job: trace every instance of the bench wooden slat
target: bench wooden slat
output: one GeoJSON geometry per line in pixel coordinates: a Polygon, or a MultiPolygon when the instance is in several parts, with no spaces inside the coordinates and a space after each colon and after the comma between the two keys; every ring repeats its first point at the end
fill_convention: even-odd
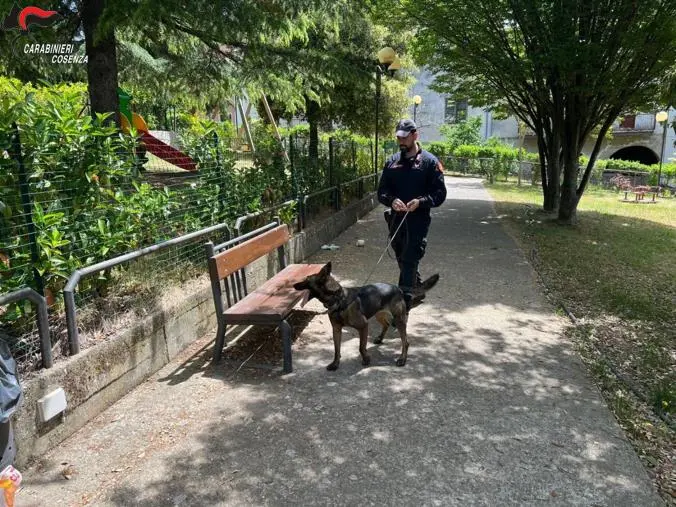
{"type": "Polygon", "coordinates": [[[221,280],[266,254],[274,249],[283,245],[289,240],[290,236],[287,225],[281,225],[261,235],[248,240],[234,247],[219,254],[214,257],[218,276],[221,280]]]}
{"type": "Polygon", "coordinates": [[[249,295],[225,311],[224,315],[228,323],[245,323],[278,322],[285,318],[293,307],[298,303],[303,296],[303,292],[293,288],[294,284],[303,280],[307,276],[318,273],[324,264],[293,264],[288,266],[249,295]]]}

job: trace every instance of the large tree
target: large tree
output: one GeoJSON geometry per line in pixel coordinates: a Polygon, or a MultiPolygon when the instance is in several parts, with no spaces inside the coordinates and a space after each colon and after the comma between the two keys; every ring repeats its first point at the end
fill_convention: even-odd
{"type": "MultiPolygon", "coordinates": [[[[403,57],[406,51],[405,38],[400,31],[374,22],[371,10],[364,5],[350,0],[337,0],[314,10],[308,18],[309,24],[306,40],[296,39],[284,54],[280,53],[258,66],[249,66],[252,83],[267,89],[274,102],[274,108],[283,118],[303,113],[310,126],[309,152],[311,161],[317,159],[318,132],[320,128],[331,129],[335,123],[365,135],[371,135],[375,128],[375,112],[376,52],[385,45],[394,46],[403,57]],[[266,69],[263,73],[255,72],[256,67],[266,69]]],[[[410,78],[405,70],[394,79],[384,79],[380,104],[380,131],[390,134],[396,121],[408,105],[406,95],[410,78]]]]}
{"type": "Polygon", "coordinates": [[[557,213],[560,223],[575,222],[577,205],[584,192],[604,137],[622,111],[644,107],[659,96],[664,76],[673,68],[676,51],[676,3],[672,0],[481,0],[402,0],[400,4],[407,17],[414,20],[418,28],[418,57],[439,75],[438,84],[445,92],[468,94],[476,105],[506,107],[536,133],[541,164],[544,210],[557,213]],[[587,139],[593,139],[594,147],[587,166],[579,169],[578,158],[587,139]]]}
{"type": "Polygon", "coordinates": [[[121,86],[133,96],[136,108],[145,115],[150,113],[158,119],[162,119],[172,107],[179,111],[188,111],[217,112],[233,96],[240,92],[237,79],[238,65],[204,45],[199,39],[191,35],[179,33],[165,33],[163,37],[152,40],[143,34],[130,30],[120,30],[117,36],[119,77],[121,86]]]}
{"type": "MultiPolygon", "coordinates": [[[[264,60],[264,56],[287,47],[297,37],[303,38],[307,29],[306,12],[322,1],[306,2],[299,0],[278,0],[274,2],[260,2],[256,0],[194,0],[187,9],[186,3],[175,0],[118,0],[83,0],[79,2],[53,0],[43,4],[42,8],[56,10],[61,14],[61,20],[53,27],[48,27],[20,37],[30,37],[38,42],[57,42],[66,43],[84,39],[88,62],[86,68],[92,114],[99,112],[117,112],[118,59],[117,54],[118,43],[117,38],[120,31],[136,32],[140,41],[156,48],[182,35],[191,37],[201,43],[202,63],[208,58],[219,58],[238,66],[248,57],[264,60]]],[[[5,70],[24,79],[37,77],[60,78],[62,74],[48,65],[30,64],[15,62],[11,57],[2,62],[5,70]]],[[[2,46],[17,45],[17,36],[2,36],[2,46]]],[[[12,1],[0,0],[2,11],[10,12],[12,1]]]]}

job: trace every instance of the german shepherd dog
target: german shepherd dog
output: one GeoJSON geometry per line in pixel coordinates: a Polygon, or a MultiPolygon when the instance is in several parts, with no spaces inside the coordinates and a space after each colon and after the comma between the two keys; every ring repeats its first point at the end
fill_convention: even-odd
{"type": "MultiPolygon", "coordinates": [[[[328,313],[333,330],[334,352],[334,359],[327,367],[331,372],[339,368],[342,332],[342,328],[346,326],[358,329],[360,338],[359,347],[363,365],[368,366],[371,361],[366,349],[368,334],[368,320],[374,315],[383,328],[380,335],[374,339],[374,344],[380,344],[392,323],[396,326],[401,338],[402,346],[401,354],[396,361],[397,366],[405,366],[407,359],[408,344],[406,327],[408,317],[406,305],[401,289],[395,285],[384,283],[378,283],[352,288],[344,288],[331,275],[331,263],[329,262],[316,274],[308,276],[305,280],[294,285],[295,289],[308,291],[301,303],[301,307],[313,298],[317,298],[328,309],[328,313]]],[[[435,274],[423,282],[416,290],[418,295],[423,295],[437,283],[439,275],[435,274]]]]}

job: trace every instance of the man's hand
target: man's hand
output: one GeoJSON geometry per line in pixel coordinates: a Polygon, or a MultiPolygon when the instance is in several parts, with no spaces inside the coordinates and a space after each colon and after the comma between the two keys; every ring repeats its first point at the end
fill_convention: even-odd
{"type": "Polygon", "coordinates": [[[412,212],[416,210],[419,206],[420,202],[420,200],[416,198],[410,201],[406,204],[406,211],[412,212]]]}
{"type": "Polygon", "coordinates": [[[391,206],[393,210],[399,212],[403,212],[407,211],[407,205],[404,204],[400,199],[396,198],[392,201],[392,206],[391,206]]]}

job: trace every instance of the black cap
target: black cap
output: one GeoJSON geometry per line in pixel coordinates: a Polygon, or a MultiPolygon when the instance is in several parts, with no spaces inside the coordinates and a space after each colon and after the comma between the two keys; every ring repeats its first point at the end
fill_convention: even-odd
{"type": "Polygon", "coordinates": [[[396,130],[396,137],[407,137],[411,133],[417,130],[416,124],[413,120],[409,119],[401,119],[397,125],[396,130]]]}

